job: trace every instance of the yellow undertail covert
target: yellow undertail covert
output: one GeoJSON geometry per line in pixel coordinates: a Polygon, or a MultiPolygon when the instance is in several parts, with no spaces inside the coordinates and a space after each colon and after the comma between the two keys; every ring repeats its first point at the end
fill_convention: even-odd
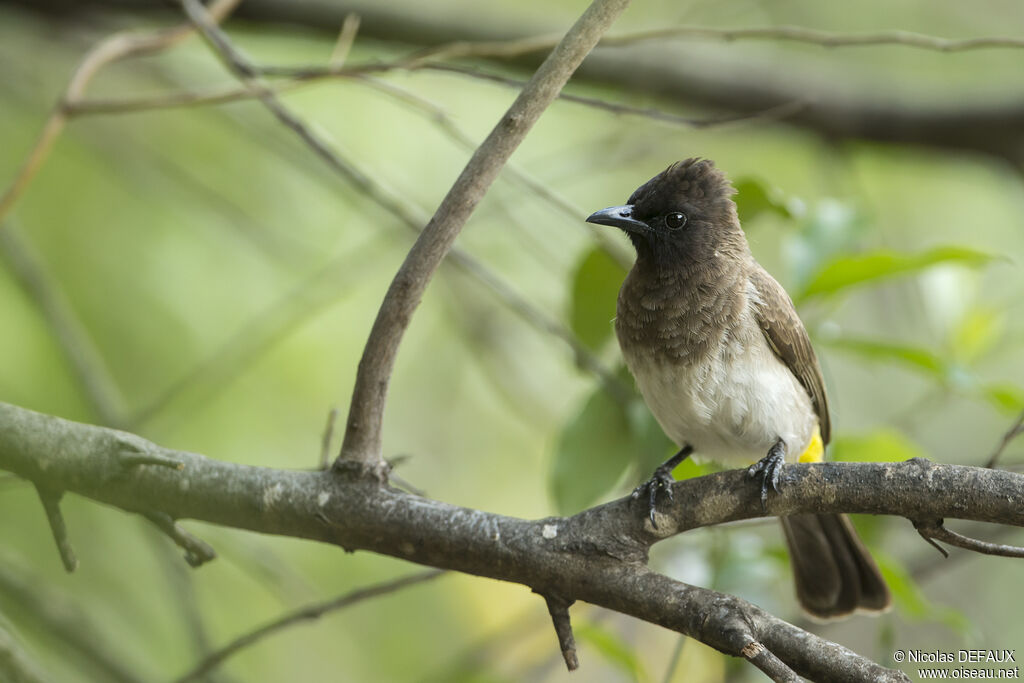
{"type": "Polygon", "coordinates": [[[823,461],[824,447],[819,427],[816,425],[808,446],[800,456],[797,462],[806,463],[813,463],[823,461]]]}

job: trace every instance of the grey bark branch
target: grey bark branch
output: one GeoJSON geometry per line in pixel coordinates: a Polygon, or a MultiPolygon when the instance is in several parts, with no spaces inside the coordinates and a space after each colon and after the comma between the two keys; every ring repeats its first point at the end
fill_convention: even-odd
{"type": "MultiPolygon", "coordinates": [[[[196,454],[168,450],[124,432],[76,423],[0,402],[0,467],[42,486],[76,493],[128,511],[159,510],[174,519],[194,519],[227,526],[330,543],[350,550],[368,550],[425,565],[523,584],[544,595],[589,602],[675,630],[737,657],[758,642],[794,673],[815,680],[906,680],[901,674],[881,667],[833,643],[820,639],[739,599],[682,583],[648,570],[644,565],[650,545],[685,530],[741,519],[763,517],[758,486],[740,469],[675,483],[673,503],[664,506],[656,531],[628,497],[567,517],[528,521],[445,504],[331,472],[278,470],[215,461],[196,454]],[[125,442],[183,463],[183,470],[147,465],[124,469],[118,461],[125,442]]],[[[965,519],[1024,526],[1024,475],[1005,471],[934,463],[916,459],[901,463],[833,463],[786,465],[781,493],[769,497],[767,515],[819,512],[852,512],[901,515],[910,519],[965,519]]],[[[754,665],[775,666],[767,656],[754,665]]]]}
{"type": "Polygon", "coordinates": [[[452,246],[462,228],[508,159],[599,39],[628,4],[628,0],[595,0],[550,54],[470,160],[420,235],[391,283],[370,333],[358,370],[339,462],[355,463],[367,468],[380,466],[383,415],[388,385],[401,340],[433,274],[452,246]]]}

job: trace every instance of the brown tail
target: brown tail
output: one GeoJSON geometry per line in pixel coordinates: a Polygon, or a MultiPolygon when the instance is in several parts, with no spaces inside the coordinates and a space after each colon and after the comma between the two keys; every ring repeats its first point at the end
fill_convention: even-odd
{"type": "Polygon", "coordinates": [[[788,545],[795,578],[796,593],[801,606],[812,616],[825,619],[844,616],[856,610],[881,611],[890,605],[890,594],[877,566],[845,515],[826,514],[822,515],[799,515],[780,518],[788,545]]]}

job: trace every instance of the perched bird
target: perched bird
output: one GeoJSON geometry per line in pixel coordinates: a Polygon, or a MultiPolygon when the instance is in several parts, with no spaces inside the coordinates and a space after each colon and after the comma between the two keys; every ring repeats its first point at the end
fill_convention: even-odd
{"type": "MultiPolygon", "coordinates": [[[[633,494],[646,493],[653,524],[658,492],[673,482],[671,471],[692,453],[726,464],[752,464],[749,473],[760,478],[763,505],[771,488],[777,490],[784,461],[820,461],[830,437],[829,413],[822,372],[806,331],[784,289],[753,258],[738,219],[731,184],[710,160],[688,159],[672,165],[637,189],[625,205],[608,208],[588,216],[588,222],[622,228],[633,244],[638,256],[619,293],[615,328],[623,356],[647,404],[665,432],[681,449],[633,494]]],[[[858,609],[878,611],[887,608],[891,597],[877,567],[845,516],[830,514],[780,517],[792,560],[798,601],[809,614],[821,618],[839,617],[858,609]]]]}

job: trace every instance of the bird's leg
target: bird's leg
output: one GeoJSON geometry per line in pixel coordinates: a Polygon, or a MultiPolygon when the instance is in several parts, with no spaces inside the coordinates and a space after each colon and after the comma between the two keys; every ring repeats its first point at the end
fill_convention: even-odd
{"type": "Polygon", "coordinates": [[[658,490],[664,490],[670,499],[672,498],[671,485],[674,481],[672,474],[673,470],[693,452],[693,447],[687,443],[673,456],[656,468],[650,479],[636,487],[632,493],[632,499],[637,499],[646,492],[649,518],[653,527],[657,528],[655,517],[658,490]]]}
{"type": "Polygon", "coordinates": [[[761,476],[761,496],[762,510],[766,510],[766,504],[769,487],[778,493],[782,467],[785,459],[786,449],[785,443],[780,437],[769,450],[766,456],[748,468],[748,475],[752,477],[761,476]]]}

